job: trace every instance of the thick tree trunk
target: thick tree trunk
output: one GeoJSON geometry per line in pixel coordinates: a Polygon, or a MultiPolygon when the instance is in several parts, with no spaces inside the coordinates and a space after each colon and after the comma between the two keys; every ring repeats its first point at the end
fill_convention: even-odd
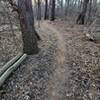
{"type": "Polygon", "coordinates": [[[18,0],[18,9],[19,13],[18,11],[19,15],[20,25],[22,33],[23,43],[23,52],[30,55],[30,54],[34,54],[38,53],[37,38],[36,34],[37,34],[35,30],[34,23],[34,17],[32,7],[32,1],[30,0],[18,0]]]}
{"type": "Polygon", "coordinates": [[[48,19],[49,15],[48,17],[48,0],[45,0],[45,11],[44,18],[45,20],[48,19]]]}
{"type": "Polygon", "coordinates": [[[86,12],[87,12],[87,8],[89,1],[90,0],[84,0],[83,7],[82,11],[79,15],[76,22],[78,24],[84,24],[85,20],[86,12]]]}
{"type": "Polygon", "coordinates": [[[51,7],[52,5],[51,10],[51,21],[54,21],[55,19],[55,0],[50,1],[52,2],[52,4],[51,7]]]}

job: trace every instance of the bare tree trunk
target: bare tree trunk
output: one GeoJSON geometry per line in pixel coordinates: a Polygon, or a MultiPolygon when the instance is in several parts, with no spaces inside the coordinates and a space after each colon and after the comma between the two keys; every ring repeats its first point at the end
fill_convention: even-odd
{"type": "Polygon", "coordinates": [[[55,19],[55,0],[50,1],[52,2],[52,4],[51,7],[52,5],[51,10],[51,21],[54,21],[55,19]]]}
{"type": "Polygon", "coordinates": [[[67,16],[68,15],[69,7],[70,0],[66,0],[65,3],[65,16],[67,16]]]}
{"type": "Polygon", "coordinates": [[[37,34],[35,30],[34,23],[34,17],[32,7],[32,1],[30,0],[18,0],[18,11],[20,23],[21,31],[22,31],[23,43],[23,52],[29,54],[34,54],[38,53],[37,39],[36,34],[37,34]]]}
{"type": "Polygon", "coordinates": [[[41,2],[42,1],[38,0],[38,4],[37,7],[38,5],[37,17],[38,23],[38,27],[40,27],[41,15],[41,2]]]}
{"type": "Polygon", "coordinates": [[[81,9],[82,4],[82,0],[79,0],[78,3],[78,9],[81,9]]]}
{"type": "Polygon", "coordinates": [[[63,5],[64,1],[62,0],[61,1],[61,8],[63,11],[63,5]]]}
{"type": "Polygon", "coordinates": [[[88,17],[88,21],[91,22],[91,12],[92,4],[92,0],[90,0],[89,3],[89,10],[88,17]]]}
{"type": "Polygon", "coordinates": [[[48,19],[49,15],[48,17],[48,0],[45,0],[45,11],[44,18],[45,20],[48,19]]]}
{"type": "Polygon", "coordinates": [[[41,2],[42,1],[38,0],[38,12],[37,19],[40,20],[41,20],[41,2]]]}
{"type": "Polygon", "coordinates": [[[76,22],[78,24],[84,24],[85,20],[86,12],[87,12],[87,8],[89,1],[90,0],[84,0],[83,4],[83,8],[81,13],[79,15],[76,22]]]}

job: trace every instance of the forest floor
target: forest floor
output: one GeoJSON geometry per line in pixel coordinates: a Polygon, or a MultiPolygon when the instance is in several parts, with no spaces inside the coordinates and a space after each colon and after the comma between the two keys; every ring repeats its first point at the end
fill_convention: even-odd
{"type": "MultiPolygon", "coordinates": [[[[28,56],[26,60],[24,62],[11,76],[5,83],[0,91],[0,100],[100,100],[100,43],[95,43],[88,40],[85,36],[86,31],[85,30],[85,26],[76,25],[71,22],[63,21],[58,20],[54,22],[45,21],[41,22],[41,27],[36,29],[38,32],[42,39],[42,40],[38,42],[40,50],[39,54],[35,55],[28,56]]],[[[0,33],[0,37],[3,42],[0,43],[0,46],[2,43],[4,48],[0,47],[4,51],[0,50],[0,55],[2,55],[0,59],[0,63],[1,67],[3,65],[10,59],[20,51],[22,46],[20,32],[19,35],[14,35],[12,36],[9,32],[9,36],[0,33]],[[16,39],[17,46],[15,48],[14,39],[16,39]]]]}

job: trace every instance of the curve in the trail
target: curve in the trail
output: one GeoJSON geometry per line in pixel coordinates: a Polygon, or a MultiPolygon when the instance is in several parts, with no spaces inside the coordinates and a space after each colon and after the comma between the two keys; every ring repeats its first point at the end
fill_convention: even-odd
{"type": "Polygon", "coordinates": [[[65,60],[65,56],[66,48],[64,39],[63,34],[62,34],[58,31],[51,25],[46,22],[44,22],[43,25],[44,28],[45,26],[45,29],[49,29],[50,30],[52,35],[54,35],[57,39],[57,47],[56,52],[54,56],[55,56],[56,64],[57,62],[56,66],[56,69],[53,76],[52,75],[52,79],[49,81],[48,92],[48,100],[61,100],[62,96],[62,95],[58,93],[62,93],[64,89],[64,85],[63,87],[64,82],[66,79],[68,75],[68,69],[64,67],[66,66],[64,66],[65,60]]]}

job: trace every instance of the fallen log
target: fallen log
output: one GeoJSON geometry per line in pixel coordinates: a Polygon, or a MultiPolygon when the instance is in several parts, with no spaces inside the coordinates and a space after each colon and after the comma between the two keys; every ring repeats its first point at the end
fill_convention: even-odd
{"type": "Polygon", "coordinates": [[[15,61],[17,61],[22,55],[22,53],[19,53],[17,56],[12,59],[7,63],[0,69],[0,77],[13,63],[14,65],[15,61]]]}
{"type": "Polygon", "coordinates": [[[27,56],[27,54],[23,54],[23,56],[19,59],[18,60],[17,62],[16,62],[4,72],[0,78],[0,88],[2,86],[11,73],[18,68],[19,65],[24,61],[27,56]]]}

